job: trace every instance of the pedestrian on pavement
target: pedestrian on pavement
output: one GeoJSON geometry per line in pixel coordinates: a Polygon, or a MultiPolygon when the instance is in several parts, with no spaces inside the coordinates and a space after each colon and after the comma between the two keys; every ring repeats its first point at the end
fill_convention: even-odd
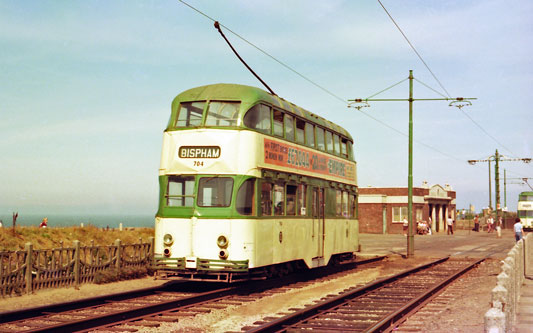
{"type": "Polygon", "coordinates": [[[478,215],[475,215],[474,222],[474,231],[479,232],[479,219],[478,215]]]}
{"type": "Polygon", "coordinates": [[[497,236],[499,238],[501,238],[501,231],[502,225],[503,223],[501,215],[500,217],[499,215],[498,220],[496,224],[496,228],[497,236]]]}
{"type": "Polygon", "coordinates": [[[490,233],[493,231],[494,225],[494,220],[491,214],[487,220],[487,232],[490,233]]]}
{"type": "Polygon", "coordinates": [[[450,234],[453,235],[453,222],[454,222],[452,218],[450,217],[452,216],[448,216],[447,223],[447,234],[450,235],[450,234]]]}
{"type": "Polygon", "coordinates": [[[515,234],[515,238],[516,242],[520,241],[522,239],[523,235],[523,226],[522,226],[520,218],[517,217],[515,220],[514,228],[515,234]]]}
{"type": "Polygon", "coordinates": [[[408,226],[408,222],[407,218],[404,218],[403,221],[403,228],[404,236],[407,236],[408,226]]]}

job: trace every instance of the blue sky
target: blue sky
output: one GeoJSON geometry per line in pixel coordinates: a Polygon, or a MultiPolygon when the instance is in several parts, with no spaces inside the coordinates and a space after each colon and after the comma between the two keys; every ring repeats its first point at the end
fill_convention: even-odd
{"type": "MultiPolygon", "coordinates": [[[[215,29],[211,21],[177,1],[0,1],[0,214],[20,213],[155,214],[158,188],[157,180],[163,130],[169,117],[171,101],[179,92],[200,85],[225,82],[260,86],[256,79],[241,65],[215,29]]],[[[436,149],[414,143],[414,186],[419,186],[425,179],[431,184],[450,184],[457,192],[457,204],[460,209],[472,203],[478,210],[488,204],[488,163],[471,166],[466,160],[487,158],[497,150],[508,157],[533,157],[530,102],[532,87],[533,3],[526,0],[451,1],[382,1],[451,96],[478,97],[471,107],[462,109],[499,142],[494,141],[458,109],[449,107],[447,102],[414,102],[414,139],[436,149]]],[[[343,99],[364,98],[406,78],[411,68],[416,78],[437,90],[442,90],[395,27],[377,1],[207,1],[191,0],[187,2],[343,99]]],[[[407,137],[387,128],[307,82],[225,30],[238,51],[279,96],[342,125],[354,136],[360,186],[407,186],[407,137]]],[[[407,134],[408,108],[407,102],[376,102],[363,111],[407,134]]],[[[506,168],[508,177],[533,177],[533,165],[520,162],[501,162],[501,179],[506,168]]],[[[525,185],[507,184],[507,205],[515,211],[518,192],[530,189],[525,185]]],[[[407,81],[375,98],[408,98],[407,81]]],[[[437,94],[415,81],[415,98],[439,98],[437,94]]]]}

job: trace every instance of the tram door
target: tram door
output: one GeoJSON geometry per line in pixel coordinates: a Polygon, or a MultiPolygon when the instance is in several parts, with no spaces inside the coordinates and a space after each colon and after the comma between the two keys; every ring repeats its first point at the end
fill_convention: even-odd
{"type": "Polygon", "coordinates": [[[324,257],[324,227],[325,223],[324,212],[324,189],[322,188],[313,187],[312,204],[312,209],[313,231],[312,233],[313,241],[316,247],[316,257],[324,257]]]}

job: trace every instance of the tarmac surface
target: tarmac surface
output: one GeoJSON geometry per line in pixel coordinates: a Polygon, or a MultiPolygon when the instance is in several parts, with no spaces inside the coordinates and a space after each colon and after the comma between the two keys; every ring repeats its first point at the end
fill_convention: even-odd
{"type": "MultiPolygon", "coordinates": [[[[490,254],[492,258],[499,259],[504,259],[515,244],[514,234],[512,230],[502,230],[502,237],[498,238],[496,232],[488,233],[485,231],[476,232],[469,230],[456,230],[453,235],[447,235],[446,232],[434,233],[431,235],[414,235],[414,257],[444,257],[449,255],[463,257],[480,258],[490,254]]],[[[372,255],[370,254],[383,255],[398,254],[404,256],[407,254],[407,237],[402,234],[360,234],[361,255],[372,255]]]]}
{"type": "MultiPolygon", "coordinates": [[[[431,235],[414,235],[414,258],[441,258],[449,255],[457,257],[480,258],[488,255],[492,258],[504,260],[515,244],[514,234],[513,230],[502,230],[502,235],[499,239],[496,232],[488,233],[484,231],[476,232],[469,230],[456,230],[453,235],[447,235],[445,231],[431,235]]],[[[374,255],[388,255],[393,254],[407,256],[407,236],[400,234],[360,234],[361,251],[358,253],[363,256],[374,255]]],[[[528,276],[522,286],[520,300],[518,305],[516,321],[512,333],[533,332],[533,276],[528,276]]],[[[533,258],[528,258],[527,262],[533,265],[533,258]]]]}

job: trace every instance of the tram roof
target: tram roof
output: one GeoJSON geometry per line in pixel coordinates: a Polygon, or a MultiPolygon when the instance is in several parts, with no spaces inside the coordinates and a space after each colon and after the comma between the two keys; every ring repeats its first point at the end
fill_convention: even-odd
{"type": "Polygon", "coordinates": [[[353,139],[347,130],[338,125],[277,96],[269,93],[259,88],[245,85],[220,83],[208,85],[192,88],[181,93],[173,100],[172,107],[173,113],[177,108],[179,103],[183,101],[216,100],[241,100],[244,110],[248,110],[252,106],[262,101],[290,112],[296,115],[308,120],[321,126],[339,133],[353,141],[353,139]]]}

